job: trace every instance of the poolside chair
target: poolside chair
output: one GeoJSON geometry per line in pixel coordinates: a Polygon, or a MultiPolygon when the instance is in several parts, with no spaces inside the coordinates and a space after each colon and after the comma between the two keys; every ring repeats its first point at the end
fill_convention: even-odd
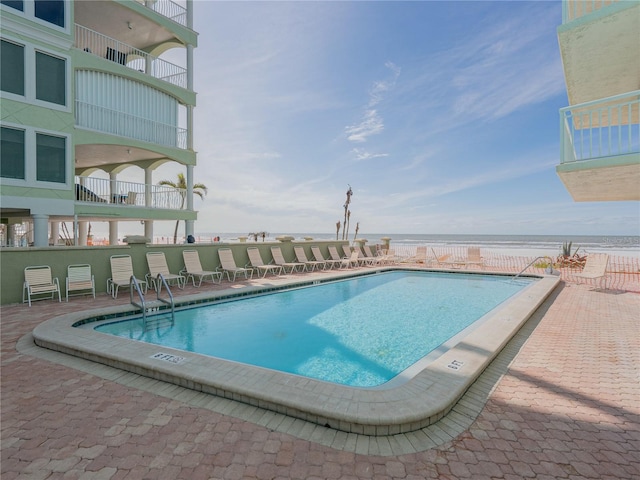
{"type": "Polygon", "coordinates": [[[304,264],[307,270],[312,271],[316,268],[320,268],[324,269],[326,266],[326,262],[322,261],[314,260],[309,260],[307,257],[303,247],[301,246],[295,246],[294,249],[297,261],[304,264]]]}
{"type": "Polygon", "coordinates": [[[249,247],[247,251],[250,261],[247,267],[252,269],[259,273],[260,271],[264,272],[263,274],[263,278],[266,277],[267,273],[271,272],[275,275],[280,275],[284,273],[284,267],[280,265],[269,264],[265,264],[257,247],[249,247]]]}
{"type": "Polygon", "coordinates": [[[147,282],[134,276],[131,255],[114,255],[110,257],[111,274],[111,278],[107,279],[107,292],[111,294],[113,298],[116,298],[120,287],[129,287],[131,283],[131,277],[135,278],[137,282],[141,287],[144,294],[147,290],[147,282]]]}
{"type": "Polygon", "coordinates": [[[340,268],[349,268],[353,267],[358,266],[360,265],[359,254],[360,253],[358,249],[354,249],[351,253],[350,257],[342,259],[341,263],[340,268]]]}
{"type": "Polygon", "coordinates": [[[288,262],[285,260],[280,247],[271,247],[271,251],[274,262],[276,265],[280,265],[284,268],[285,274],[287,268],[291,268],[290,269],[289,273],[292,273],[300,268],[303,272],[305,268],[305,263],[295,262],[288,262]]]}
{"type": "Polygon", "coordinates": [[[235,281],[237,274],[244,274],[245,279],[252,278],[253,274],[253,270],[246,268],[238,267],[235,262],[231,248],[222,248],[218,250],[218,253],[221,265],[222,273],[226,273],[228,280],[231,281],[235,281]],[[230,275],[233,272],[233,280],[231,280],[230,275]],[[250,277],[247,275],[250,274],[250,277]]]}
{"type": "Polygon", "coordinates": [[[465,267],[472,266],[479,266],[481,269],[484,268],[484,262],[481,256],[479,247],[468,247],[467,252],[467,257],[465,261],[465,267]]]}
{"type": "Polygon", "coordinates": [[[199,256],[198,251],[194,250],[183,250],[182,254],[185,267],[180,272],[181,275],[185,275],[187,281],[191,278],[194,287],[196,286],[195,279],[198,278],[199,282],[197,287],[200,287],[203,279],[210,277],[213,284],[215,284],[216,277],[221,284],[222,274],[216,271],[206,271],[202,268],[199,256]]]}
{"type": "Polygon", "coordinates": [[[349,252],[349,255],[341,256],[338,252],[336,246],[330,245],[328,248],[329,253],[332,259],[336,261],[341,263],[343,259],[348,258],[349,258],[350,254],[349,252]]]}
{"type": "Polygon", "coordinates": [[[332,268],[337,264],[341,263],[341,260],[335,260],[331,258],[327,259],[325,259],[320,250],[318,246],[312,246],[311,249],[313,256],[316,261],[323,261],[325,264],[325,268],[327,267],[331,269],[332,268]]]}
{"type": "Polygon", "coordinates": [[[148,252],[146,255],[147,263],[149,268],[149,272],[146,276],[147,282],[158,292],[161,287],[157,280],[158,275],[161,273],[168,285],[171,282],[175,282],[179,288],[185,288],[186,278],[183,274],[174,274],[169,271],[164,252],[148,252]]]}
{"type": "Polygon", "coordinates": [[[447,266],[446,262],[448,261],[451,256],[450,254],[445,254],[438,256],[433,248],[431,248],[431,251],[433,255],[433,259],[430,260],[430,264],[433,265],[443,268],[447,266]]]}
{"type": "Polygon", "coordinates": [[[367,264],[372,266],[381,264],[383,260],[382,256],[374,254],[369,246],[366,245],[362,247],[365,255],[361,259],[363,263],[367,264]]]}
{"type": "Polygon", "coordinates": [[[29,308],[31,305],[31,301],[40,300],[48,298],[53,299],[55,294],[58,293],[59,302],[61,302],[61,296],[58,278],[52,278],[51,269],[47,264],[40,266],[29,266],[24,269],[23,303],[28,302],[29,308]],[[37,298],[32,298],[33,295],[43,295],[48,293],[49,297],[37,298]]]}
{"type": "Polygon", "coordinates": [[[94,275],[92,274],[91,265],[87,264],[75,264],[67,266],[66,289],[66,301],[69,302],[69,296],[92,294],[95,299],[95,284],[94,275]],[[72,294],[69,292],[80,292],[72,294]]]}
{"type": "Polygon", "coordinates": [[[417,246],[416,250],[416,254],[410,257],[405,260],[404,261],[408,263],[415,263],[426,264],[427,262],[427,247],[425,246],[417,246]]]}
{"type": "Polygon", "coordinates": [[[609,254],[602,254],[594,253],[588,255],[585,265],[581,273],[574,274],[578,279],[595,280],[604,281],[606,290],[606,277],[607,279],[606,271],[609,259],[609,254]]]}

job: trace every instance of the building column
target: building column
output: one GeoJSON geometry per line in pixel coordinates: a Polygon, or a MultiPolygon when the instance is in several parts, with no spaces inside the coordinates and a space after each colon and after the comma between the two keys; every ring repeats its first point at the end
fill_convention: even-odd
{"type": "Polygon", "coordinates": [[[89,222],[85,221],[81,221],[79,222],[78,223],[78,236],[79,240],[78,245],[83,246],[87,246],[87,242],[88,228],[89,222]]]}
{"type": "Polygon", "coordinates": [[[50,238],[49,243],[55,247],[58,243],[59,236],[60,222],[56,221],[52,221],[50,224],[50,238]]]}
{"type": "Polygon", "coordinates": [[[33,226],[33,239],[35,247],[46,247],[49,245],[48,238],[48,222],[49,216],[42,214],[32,214],[33,226]]]}
{"type": "MultiPolygon", "coordinates": [[[[187,165],[186,167],[187,195],[187,211],[193,212],[194,208],[194,200],[193,187],[194,183],[193,178],[193,165],[187,165]]],[[[185,220],[185,236],[194,235],[194,220],[185,220]]]]}
{"type": "Polygon", "coordinates": [[[144,168],[145,178],[145,201],[144,205],[147,207],[152,207],[152,186],[153,182],[152,177],[152,172],[151,168],[144,168]]]}
{"type": "Polygon", "coordinates": [[[109,245],[114,246],[114,245],[118,245],[118,222],[116,221],[109,221],[109,245]]]}

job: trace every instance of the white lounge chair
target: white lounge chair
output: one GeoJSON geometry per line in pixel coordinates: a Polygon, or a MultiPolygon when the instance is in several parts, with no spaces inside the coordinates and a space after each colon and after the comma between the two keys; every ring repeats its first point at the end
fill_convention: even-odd
{"type": "Polygon", "coordinates": [[[350,257],[342,259],[341,263],[340,268],[348,268],[355,267],[360,265],[359,254],[360,253],[358,249],[354,249],[351,253],[350,257]]]}
{"type": "Polygon", "coordinates": [[[218,254],[220,261],[221,265],[222,273],[226,273],[227,277],[229,281],[235,281],[238,274],[244,274],[245,279],[252,278],[253,274],[253,270],[251,269],[239,267],[236,264],[234,259],[232,250],[229,248],[221,248],[218,250],[218,254]],[[231,279],[230,274],[233,273],[233,280],[231,279]],[[248,276],[250,273],[250,277],[248,276]]]}
{"type": "Polygon", "coordinates": [[[188,281],[190,277],[195,288],[195,279],[198,278],[199,282],[197,287],[200,287],[203,279],[210,277],[213,284],[215,284],[216,277],[221,284],[222,274],[217,271],[206,271],[202,269],[198,251],[196,250],[183,250],[182,254],[185,267],[180,273],[186,276],[186,281],[188,281]]]}
{"type": "Polygon", "coordinates": [[[289,273],[296,271],[300,268],[301,270],[305,270],[305,264],[298,262],[288,262],[285,260],[280,247],[271,247],[271,251],[274,262],[276,265],[280,265],[284,268],[285,274],[287,268],[291,268],[290,269],[289,273]]]}
{"type": "Polygon", "coordinates": [[[264,272],[263,274],[263,278],[266,277],[267,273],[271,272],[275,275],[280,275],[284,273],[284,267],[280,265],[268,264],[264,263],[258,247],[248,247],[247,250],[250,262],[247,267],[254,269],[259,274],[260,271],[264,272]]]}
{"type": "Polygon", "coordinates": [[[116,298],[120,287],[129,287],[131,282],[131,277],[134,277],[142,289],[142,293],[146,293],[147,289],[147,282],[134,276],[131,255],[114,255],[110,257],[111,274],[111,278],[107,279],[107,292],[111,294],[113,298],[116,298]]]}
{"type": "Polygon", "coordinates": [[[157,280],[158,275],[161,274],[167,283],[175,282],[179,288],[185,288],[186,279],[184,275],[178,274],[174,274],[170,272],[166,261],[165,254],[162,252],[148,252],[146,255],[147,263],[149,268],[149,272],[146,276],[148,284],[152,285],[157,292],[161,287],[157,280]]]}
{"type": "Polygon", "coordinates": [[[467,253],[467,257],[465,261],[465,266],[476,266],[484,269],[484,261],[481,255],[479,247],[468,247],[467,253]]]}
{"type": "Polygon", "coordinates": [[[332,268],[337,264],[341,263],[341,260],[335,260],[331,258],[327,259],[323,256],[318,246],[312,246],[311,249],[313,256],[316,261],[323,261],[325,264],[325,268],[332,268]]]}
{"type": "Polygon", "coordinates": [[[600,284],[604,280],[606,290],[606,277],[607,279],[606,271],[609,259],[609,254],[602,254],[594,253],[588,255],[585,265],[581,273],[574,274],[578,279],[593,280],[599,280],[600,284]]]}
{"type": "Polygon", "coordinates": [[[343,259],[346,259],[350,257],[350,251],[348,255],[341,256],[338,252],[336,246],[331,245],[327,247],[332,260],[336,261],[341,263],[343,259]]]}
{"type": "Polygon", "coordinates": [[[58,278],[52,278],[50,266],[42,265],[44,266],[29,266],[24,269],[23,303],[28,302],[30,308],[32,301],[45,299],[48,298],[53,299],[55,294],[58,293],[59,302],[61,302],[61,296],[58,278]],[[37,298],[32,298],[33,295],[42,295],[47,293],[49,297],[37,298]]]}
{"type": "Polygon", "coordinates": [[[304,264],[307,270],[312,271],[316,268],[325,268],[327,263],[323,261],[313,260],[309,260],[307,257],[303,247],[301,246],[295,246],[294,249],[296,256],[297,261],[304,264]]]}
{"type": "Polygon", "coordinates": [[[66,301],[69,302],[69,296],[88,294],[92,294],[95,299],[95,284],[94,275],[92,274],[91,265],[87,264],[75,264],[67,266],[66,289],[66,301]],[[80,292],[71,294],[70,292],[80,292]]]}

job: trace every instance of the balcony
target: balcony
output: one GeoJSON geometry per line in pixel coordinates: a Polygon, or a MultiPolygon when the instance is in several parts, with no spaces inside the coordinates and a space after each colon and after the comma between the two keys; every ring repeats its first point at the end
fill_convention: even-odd
{"type": "Polygon", "coordinates": [[[152,120],[105,107],[94,105],[76,100],[76,126],[96,131],[155,144],[182,149],[187,149],[187,130],[179,127],[158,122],[152,120]]]}
{"type": "Polygon", "coordinates": [[[182,210],[184,207],[187,191],[183,189],[176,189],[168,186],[152,185],[91,177],[75,176],[75,183],[76,201],[85,203],[110,205],[123,208],[138,207],[171,210],[182,210]]]}
{"type": "Polygon", "coordinates": [[[640,153],[640,123],[639,119],[640,97],[640,90],[629,93],[560,109],[562,155],[560,163],[565,163],[621,155],[640,153]]]}
{"type": "Polygon", "coordinates": [[[183,26],[187,26],[187,9],[184,7],[170,0],[134,0],[138,3],[143,5],[161,15],[172,20],[177,23],[183,26]]]}
{"type": "Polygon", "coordinates": [[[563,23],[566,23],[601,9],[620,0],[563,0],[562,5],[563,23]]]}
{"type": "Polygon", "coordinates": [[[129,68],[146,74],[182,88],[187,88],[187,69],[153,56],[139,49],[110,37],[104,35],[81,25],[75,24],[75,40],[74,47],[99,57],[116,62],[129,68]]]}
{"type": "Polygon", "coordinates": [[[640,200],[640,90],[560,109],[561,131],[561,157],[560,164],[556,169],[558,174],[575,201],[611,201],[640,200]]]}

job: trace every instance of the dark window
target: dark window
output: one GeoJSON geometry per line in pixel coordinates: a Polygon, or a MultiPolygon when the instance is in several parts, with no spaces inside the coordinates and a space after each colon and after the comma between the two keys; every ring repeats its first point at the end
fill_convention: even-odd
{"type": "Polygon", "coordinates": [[[1,65],[0,78],[0,90],[24,96],[25,77],[24,68],[24,47],[4,40],[2,40],[0,48],[0,61],[1,65]]]}
{"type": "Polygon", "coordinates": [[[35,16],[40,19],[64,28],[65,24],[65,8],[63,0],[35,0],[35,16]]]}
{"type": "Polygon", "coordinates": [[[40,52],[36,52],[36,98],[45,101],[62,105],[66,105],[66,65],[65,60],[45,54],[40,52]]]}
{"type": "Polygon", "coordinates": [[[61,183],[65,183],[66,179],[66,173],[65,169],[66,161],[66,138],[37,133],[36,136],[36,180],[43,181],[61,183]]]}
{"type": "Polygon", "coordinates": [[[25,179],[25,131],[6,127],[1,127],[0,132],[0,176],[6,178],[25,179]]]}
{"type": "Polygon", "coordinates": [[[20,11],[23,11],[24,9],[23,1],[21,0],[1,0],[0,4],[2,4],[20,11]]]}

